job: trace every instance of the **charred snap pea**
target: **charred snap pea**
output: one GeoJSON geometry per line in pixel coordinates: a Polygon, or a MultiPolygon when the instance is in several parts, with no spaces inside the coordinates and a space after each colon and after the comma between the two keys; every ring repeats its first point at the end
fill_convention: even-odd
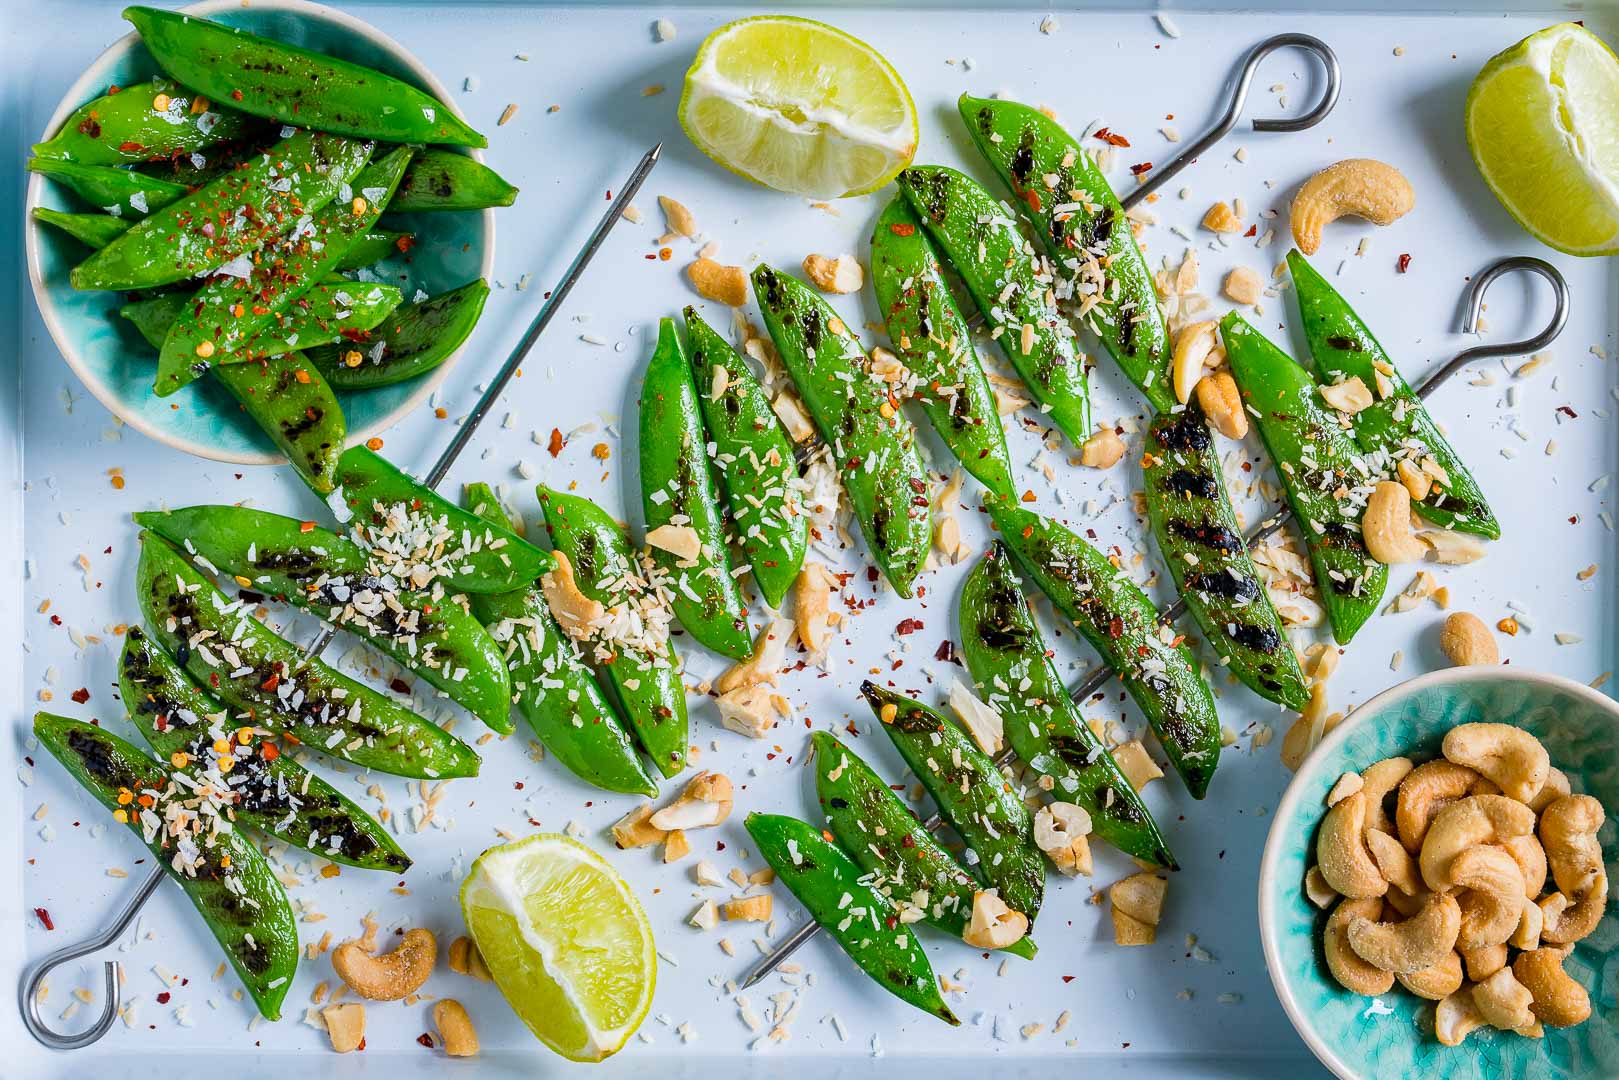
{"type": "Polygon", "coordinates": [[[333,861],[365,869],[403,873],[412,862],[380,824],[320,777],[309,772],[273,742],[262,739],[253,726],[238,723],[223,704],[197,686],[172,657],[136,627],[129,628],[120,661],[120,693],[136,729],[157,754],[178,769],[190,769],[194,777],[209,787],[236,822],[333,861]]]}
{"type": "Polygon", "coordinates": [[[473,776],[478,772],[479,758],[469,746],[397,703],[318,660],[304,660],[301,651],[257,622],[246,599],[230,600],[172,546],[158,536],[143,531],[138,577],[139,600],[150,632],[192,676],[237,712],[239,720],[291,737],[313,749],[384,773],[423,778],[473,776]]]}
{"type": "Polygon", "coordinates": [[[128,231],[133,222],[101,213],[70,213],[36,206],[31,212],[32,219],[52,226],[68,234],[93,250],[99,250],[128,231]]]}
{"type": "Polygon", "coordinates": [[[358,174],[352,203],[333,202],[251,259],[237,272],[223,272],[210,279],[185,307],[168,331],[161,349],[154,390],[160,397],[174,392],[218,364],[256,359],[243,348],[278,316],[332,273],[346,252],[371,227],[394,190],[412,151],[404,147],[358,174]]]}
{"type": "Polygon", "coordinates": [[[652,559],[666,578],[674,614],[684,629],[703,645],[739,661],[752,655],[752,638],[745,609],[730,569],[718,497],[708,459],[704,429],[692,376],[673,319],[664,317],[640,395],[640,477],[648,544],[652,559]]]}
{"type": "Polygon", "coordinates": [[[769,606],[779,609],[802,566],[807,544],[808,520],[799,512],[795,487],[799,474],[791,443],[757,378],[744,360],[689,306],[684,309],[689,357],[707,434],[715,449],[711,461],[724,493],[736,540],[754,579],[769,606]]]}
{"type": "Polygon", "coordinates": [[[1211,692],[1199,672],[1194,654],[1174,628],[1162,623],[1149,598],[1099,551],[1063,526],[1012,503],[1003,502],[991,507],[995,522],[1021,569],[1095,648],[1119,678],[1148,721],[1170,761],[1194,797],[1203,799],[1218,762],[1221,746],[1220,727],[1211,692]]]}
{"type": "Polygon", "coordinates": [[[60,130],[51,139],[33,146],[34,155],[89,165],[115,165],[185,155],[223,140],[236,139],[255,131],[259,122],[239,111],[222,107],[171,80],[160,78],[117,89],[80,107],[65,120],[60,130]]]}
{"type": "Polygon", "coordinates": [[[780,880],[820,925],[828,931],[858,967],[894,996],[956,1027],[960,1022],[940,996],[936,977],[922,947],[909,926],[899,921],[897,909],[879,892],[871,886],[861,868],[811,824],[786,816],[750,813],[745,822],[748,833],[780,880]]]}
{"type": "Polygon", "coordinates": [[[168,284],[219,268],[291,231],[301,218],[326,206],[369,160],[371,144],[319,132],[297,131],[186,197],[141,220],[73,270],[70,279],[76,289],[135,290],[168,284]]]}
{"type": "Polygon", "coordinates": [[[766,327],[786,368],[832,454],[844,486],[877,565],[898,595],[908,598],[931,544],[931,521],[926,475],[916,442],[916,431],[900,410],[888,384],[872,368],[871,361],[851,331],[826,303],[799,281],[762,264],[751,275],[766,327]]]}
{"type": "Polygon", "coordinates": [[[407,171],[393,200],[388,207],[390,212],[426,212],[481,209],[513,205],[519,191],[488,166],[466,155],[452,151],[429,148],[417,154],[407,171]]]}
{"type": "MultiPolygon", "coordinates": [[[[508,593],[472,597],[472,610],[500,647],[509,670],[517,708],[551,756],[588,783],[608,791],[652,797],[657,793],[656,783],[647,775],[629,733],[625,730],[591,671],[584,665],[571,638],[560,630],[537,584],[508,593]]],[[[476,483],[466,486],[465,505],[485,520],[504,526],[512,525],[488,484],[476,483]]]]}
{"type": "Polygon", "coordinates": [[[1388,568],[1370,557],[1361,536],[1360,521],[1374,476],[1364,462],[1359,448],[1320,396],[1321,387],[1308,373],[1237,314],[1231,311],[1221,322],[1221,331],[1233,375],[1280,477],[1310,556],[1316,583],[1338,644],[1346,645],[1376,610],[1387,583],[1388,568]]]}
{"type": "Polygon", "coordinates": [[[890,339],[909,377],[900,389],[920,402],[931,424],[963,467],[993,493],[1010,498],[1015,494],[1010,461],[995,398],[972,346],[970,332],[944,281],[939,259],[908,200],[897,194],[878,218],[871,239],[871,278],[890,339]]]}
{"type": "MultiPolygon", "coordinates": [[[[328,278],[302,297],[241,347],[244,354],[258,359],[348,339],[381,323],[400,303],[400,291],[392,285],[354,282],[341,278],[328,278]]],[[[169,329],[194,298],[181,293],[171,293],[127,303],[119,310],[155,348],[160,348],[169,329]]]]}
{"type": "Polygon", "coordinates": [[[350,524],[349,538],[381,560],[382,569],[422,589],[436,579],[452,592],[501,593],[528,586],[556,564],[550,554],[533,546],[511,530],[483,520],[433,492],[366,447],[356,445],[343,453],[338,467],[343,513],[328,499],[341,523],[350,524]]]}
{"type": "Polygon", "coordinates": [[[67,187],[86,202],[115,217],[138,220],[186,196],[191,191],[187,186],[126,169],[87,165],[50,158],[34,157],[25,162],[28,171],[42,174],[67,187]]]}
{"type": "Polygon", "coordinates": [[[1036,771],[1054,799],[1079,805],[1089,813],[1096,836],[1129,855],[1172,870],[1177,865],[1159,828],[1138,792],[1130,784],[1069,696],[1049,655],[1004,545],[997,542],[968,575],[958,605],[963,660],[981,699],[1002,714],[1004,736],[1016,755],[1036,771]]]}
{"type": "Polygon", "coordinates": [[[1444,527],[1498,540],[1501,529],[1481,489],[1370,330],[1337,291],[1296,251],[1289,251],[1288,262],[1318,379],[1327,384],[1359,379],[1374,401],[1352,415],[1353,437],[1375,472],[1413,488],[1413,509],[1425,519],[1444,527]]]}
{"type": "Polygon", "coordinates": [[[264,1018],[276,1021],[296,971],[300,948],[293,910],[267,858],[219,815],[217,807],[189,787],[174,782],[167,772],[134,746],[100,727],[41,711],[34,716],[33,734],[78,782],[145,843],[155,859],[182,888],[225,953],[264,1018]]]}
{"type": "MultiPolygon", "coordinates": [[[[815,758],[818,799],[827,823],[839,845],[853,858],[870,882],[901,913],[901,922],[919,919],[959,939],[966,931],[978,882],[957,864],[943,846],[928,832],[875,771],[832,734],[819,730],[810,735],[815,758]]],[[[1027,935],[1004,950],[1031,959],[1037,950],[1027,935]]]]}
{"type": "Polygon", "coordinates": [[[317,495],[329,495],[334,489],[338,465],[348,431],[345,416],[331,387],[301,353],[287,353],[248,363],[229,365],[216,369],[218,379],[284,455],[300,477],[317,495]]]}
{"type": "Polygon", "coordinates": [[[881,726],[938,806],[939,812],[967,845],[965,860],[969,868],[999,892],[999,897],[1011,908],[1024,914],[1032,927],[1043,898],[1045,863],[1033,840],[1031,815],[1020,794],[967,734],[930,707],[866,680],[860,690],[881,722],[881,726]]]}
{"type": "Polygon", "coordinates": [[[239,586],[313,612],[332,624],[365,639],[501,733],[511,733],[511,689],[502,653],[477,620],[440,586],[421,591],[379,565],[375,557],[347,539],[309,522],[240,506],[204,505],[169,511],[136,512],[135,522],[185,550],[198,562],[233,577],[239,586]]]}
{"type": "Polygon", "coordinates": [[[364,333],[346,333],[342,342],[314,347],[306,354],[336,389],[361,390],[387,386],[428,373],[454,354],[470,335],[478,321],[490,290],[486,281],[478,279],[459,288],[399,307],[364,333]]]}
{"type": "Polygon", "coordinates": [[[1301,669],[1265,586],[1251,560],[1237,520],[1226,495],[1213,437],[1195,397],[1182,411],[1158,414],[1148,432],[1143,463],[1149,518],[1154,536],[1179,592],[1209,641],[1231,672],[1262,697],[1301,711],[1310,699],[1301,669]]]}
{"type": "Polygon", "coordinates": [[[580,645],[587,660],[604,670],[643,747],[665,777],[677,775],[686,763],[688,722],[684,688],[679,675],[677,657],[668,636],[670,617],[668,592],[650,581],[651,561],[635,556],[622,529],[607,513],[589,500],[540,486],[537,493],[559,565],[551,580],[561,599],[567,595],[566,582],[572,581],[574,607],[558,614],[559,626],[580,645]]]}
{"type": "Polygon", "coordinates": [[[1091,435],[1087,377],[1072,329],[1056,307],[1052,269],[1024,236],[1006,206],[965,175],[943,166],[915,166],[902,171],[897,182],[946,260],[966,284],[991,333],[1040,406],[1076,445],[1091,435]]]}
{"type": "Polygon", "coordinates": [[[461,121],[450,106],[398,79],[360,65],[272,40],[192,15],[138,6],[125,9],[123,16],[135,26],[145,46],[164,71],[215,100],[227,100],[239,112],[346,135],[396,142],[434,143],[485,147],[488,141],[461,121]]]}
{"type": "Polygon", "coordinates": [[[957,109],[977,147],[1010,190],[1019,213],[1028,221],[1053,265],[1055,298],[1072,305],[1073,313],[1092,330],[1129,379],[1142,391],[1156,412],[1167,412],[1176,402],[1167,376],[1171,342],[1157,302],[1152,274],[1117,197],[1089,155],[1069,133],[1039,110],[1014,102],[961,95],[957,109]]]}

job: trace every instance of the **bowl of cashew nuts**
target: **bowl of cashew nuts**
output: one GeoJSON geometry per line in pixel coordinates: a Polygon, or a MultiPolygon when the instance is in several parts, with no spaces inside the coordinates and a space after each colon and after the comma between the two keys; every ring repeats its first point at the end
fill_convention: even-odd
{"type": "Polygon", "coordinates": [[[1351,714],[1305,761],[1274,814],[1259,875],[1260,928],[1267,967],[1284,1009],[1310,1050],[1339,1078],[1619,1078],[1619,907],[1610,906],[1609,873],[1619,873],[1619,702],[1564,677],[1473,666],[1428,674],[1385,691],[1351,714]]]}

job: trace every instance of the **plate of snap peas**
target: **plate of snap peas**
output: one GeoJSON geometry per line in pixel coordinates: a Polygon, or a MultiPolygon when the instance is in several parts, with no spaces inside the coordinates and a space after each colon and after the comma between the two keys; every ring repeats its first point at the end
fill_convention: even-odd
{"type": "Polygon", "coordinates": [[[398,45],[360,20],[299,0],[252,5],[203,3],[179,12],[132,6],[123,15],[136,29],[96,60],[63,99],[29,160],[27,248],[30,276],[45,323],[67,363],[96,397],[126,423],[165,444],[216,460],[257,465],[289,461],[317,493],[329,493],[342,449],[371,439],[423,401],[446,375],[481,316],[494,262],[494,208],[512,204],[518,191],[482,160],[487,139],[464,122],[442,82],[398,45]]]}

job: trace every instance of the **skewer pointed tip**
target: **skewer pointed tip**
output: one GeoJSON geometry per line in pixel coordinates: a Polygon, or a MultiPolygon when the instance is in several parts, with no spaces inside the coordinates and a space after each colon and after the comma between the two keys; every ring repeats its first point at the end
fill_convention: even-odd
{"type": "Polygon", "coordinates": [[[739,984],[738,990],[745,990],[750,988],[758,983],[763,977],[765,973],[757,966],[749,972],[739,984]]]}
{"type": "Polygon", "coordinates": [[[660,157],[662,146],[661,141],[655,144],[647,154],[648,159],[652,160],[656,160],[660,157]]]}

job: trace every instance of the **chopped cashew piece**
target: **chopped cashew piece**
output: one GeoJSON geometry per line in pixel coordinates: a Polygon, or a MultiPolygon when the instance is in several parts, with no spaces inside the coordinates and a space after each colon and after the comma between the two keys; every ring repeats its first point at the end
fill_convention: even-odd
{"type": "Polygon", "coordinates": [[[974,892],[971,917],[963,932],[963,942],[977,948],[1000,949],[1013,944],[1024,937],[1028,930],[1028,919],[1023,913],[1010,909],[1000,897],[996,888],[974,892]]]}
{"type": "Polygon", "coordinates": [[[1202,220],[1203,227],[1215,233],[1237,233],[1242,231],[1243,227],[1241,219],[1227,202],[1222,201],[1214,204],[1207,210],[1202,220]]]}
{"type": "Polygon", "coordinates": [[[439,1031],[440,1039],[447,1055],[453,1057],[465,1057],[478,1055],[480,1048],[477,1034],[463,1005],[454,999],[444,998],[435,1003],[433,1010],[434,1022],[439,1031]]]}
{"type": "Polygon", "coordinates": [[[763,684],[776,685],[778,676],[785,659],[787,646],[795,625],[785,618],[775,618],[764,627],[755,642],[754,652],[751,657],[732,666],[715,682],[715,687],[723,696],[735,689],[763,684]]]}
{"type": "Polygon", "coordinates": [[[1004,744],[1004,732],[1003,719],[998,711],[978,698],[969,685],[958,677],[953,679],[947,694],[947,703],[961,721],[962,725],[982,751],[992,757],[999,753],[1004,744]]]}
{"type": "Polygon", "coordinates": [[[1090,876],[1093,868],[1088,836],[1092,829],[1092,823],[1089,813],[1075,804],[1058,801],[1041,807],[1035,814],[1033,826],[1036,845],[1048,856],[1057,870],[1067,876],[1083,875],[1090,876]]]}
{"type": "Polygon", "coordinates": [[[831,623],[830,594],[840,587],[837,578],[818,562],[806,561],[794,585],[795,609],[795,624],[800,642],[814,657],[822,654],[831,638],[831,623]]]}
{"type": "Polygon", "coordinates": [[[683,563],[694,562],[702,551],[701,538],[694,528],[688,525],[666,524],[648,531],[645,538],[648,546],[673,554],[683,563]]]}
{"type": "Polygon", "coordinates": [[[630,811],[611,827],[616,846],[622,849],[631,849],[650,846],[663,842],[666,838],[666,831],[650,824],[650,819],[656,809],[649,802],[630,811]]]}
{"type": "Polygon", "coordinates": [[[859,292],[864,283],[864,271],[856,257],[850,253],[831,258],[816,253],[804,257],[802,265],[805,274],[817,288],[826,293],[846,294],[859,292]]]}
{"type": "Polygon", "coordinates": [[[673,198],[659,195],[658,202],[665,216],[669,232],[690,239],[698,234],[698,229],[694,217],[688,208],[673,198]]]}
{"type": "Polygon", "coordinates": [[[401,941],[391,952],[372,956],[359,941],[347,941],[332,953],[333,968],[346,985],[358,995],[371,1000],[396,1001],[416,992],[431,974],[436,960],[436,940],[431,932],[422,928],[413,928],[405,932],[401,941]]]}
{"type": "Polygon", "coordinates": [[[1481,560],[1487,552],[1482,540],[1467,534],[1441,529],[1427,529],[1416,534],[1418,539],[1434,552],[1436,561],[1448,565],[1462,565],[1481,560]]]}
{"type": "Polygon", "coordinates": [[[807,412],[799,399],[789,391],[783,390],[772,401],[772,409],[783,425],[791,441],[795,444],[805,442],[815,435],[815,429],[807,412]]]}
{"type": "Polygon", "coordinates": [[[704,930],[712,930],[717,926],[719,919],[718,908],[714,900],[705,898],[694,913],[689,917],[688,921],[691,926],[704,930]]]}
{"type": "Polygon", "coordinates": [[[725,903],[722,910],[726,919],[730,921],[747,921],[764,922],[770,919],[773,908],[773,896],[767,892],[751,896],[733,898],[725,903]]]}
{"type": "Polygon", "coordinates": [[[1125,444],[1112,427],[1103,426],[1082,443],[1080,449],[1080,462],[1083,466],[1102,470],[1109,469],[1120,461],[1125,453],[1125,444]]]}
{"type": "Polygon", "coordinates": [[[1381,226],[1389,225],[1414,208],[1414,192],[1409,182],[1392,166],[1370,159],[1350,159],[1335,163],[1312,176],[1294,197],[1290,211],[1291,227],[1296,244],[1305,255],[1314,255],[1319,248],[1324,227],[1344,215],[1360,217],[1381,226]]]}
{"type": "Polygon", "coordinates": [[[1263,294],[1263,283],[1258,274],[1248,267],[1236,267],[1228,272],[1223,283],[1224,294],[1235,303],[1251,306],[1259,301],[1263,294]]]}
{"type": "Polygon", "coordinates": [[[1163,777],[1164,773],[1149,755],[1141,741],[1137,739],[1124,744],[1111,751],[1114,761],[1130,785],[1139,792],[1150,782],[1163,777]]]}
{"type": "Polygon", "coordinates": [[[1339,895],[1326,881],[1318,866],[1312,866],[1305,876],[1304,887],[1306,896],[1313,905],[1321,909],[1326,909],[1339,899],[1339,895]]]}
{"type": "Polygon", "coordinates": [[[1471,988],[1463,988],[1441,1000],[1436,1008],[1435,1017],[1435,1030],[1439,1041],[1446,1046],[1458,1046],[1473,1031],[1485,1025],[1485,1020],[1475,1004],[1471,988]]]}
{"type": "Polygon", "coordinates": [[[664,851],[662,858],[663,863],[667,864],[676,862],[690,854],[691,845],[683,830],[673,830],[666,836],[664,851]]]}
{"type": "Polygon", "coordinates": [[[1144,945],[1154,943],[1168,881],[1151,872],[1142,872],[1120,880],[1109,887],[1108,895],[1111,902],[1116,945],[1144,945]]]}
{"type": "Polygon", "coordinates": [[[1205,415],[1218,432],[1228,438],[1240,440],[1247,435],[1249,428],[1248,417],[1242,402],[1240,392],[1233,377],[1228,369],[1222,368],[1202,378],[1197,384],[1195,390],[1198,403],[1205,415]]]}
{"type": "Polygon", "coordinates": [[[1351,377],[1341,382],[1325,385],[1320,388],[1320,395],[1327,404],[1338,411],[1353,416],[1375,403],[1371,393],[1359,377],[1351,377]]]}
{"type": "Polygon", "coordinates": [[[731,780],[722,773],[703,771],[692,777],[677,800],[652,814],[648,823],[655,829],[670,831],[715,826],[726,820],[732,811],[734,790],[731,780]]]}
{"type": "Polygon", "coordinates": [[[775,696],[767,685],[744,686],[721,695],[716,701],[722,724],[727,730],[755,739],[762,739],[774,726],[778,718],[774,703],[775,696]]]}
{"type": "Polygon", "coordinates": [[[556,550],[553,554],[556,564],[555,568],[541,577],[542,592],[550,610],[557,620],[559,627],[572,638],[583,640],[590,637],[605,617],[606,609],[601,603],[584,594],[578,587],[570,560],[564,552],[556,550]]]}
{"type": "Polygon", "coordinates": [[[364,1043],[366,1014],[363,1003],[351,1002],[327,1006],[320,1010],[320,1015],[331,1041],[333,1050],[339,1053],[347,1053],[357,1049],[364,1043]]]}
{"type": "Polygon", "coordinates": [[[704,298],[732,307],[740,307],[747,303],[747,275],[741,266],[727,266],[705,257],[700,257],[688,266],[686,272],[696,292],[704,298]]]}

